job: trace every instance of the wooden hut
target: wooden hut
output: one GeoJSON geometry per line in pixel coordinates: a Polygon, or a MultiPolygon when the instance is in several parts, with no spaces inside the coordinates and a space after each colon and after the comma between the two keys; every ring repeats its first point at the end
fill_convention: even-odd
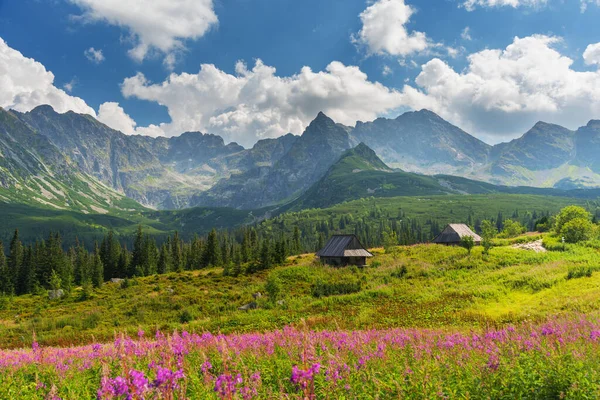
{"type": "Polygon", "coordinates": [[[433,243],[441,244],[446,245],[460,245],[462,238],[468,236],[472,237],[476,245],[481,245],[481,237],[474,232],[465,224],[449,224],[438,236],[433,239],[433,243]]]}
{"type": "Polygon", "coordinates": [[[363,247],[358,238],[354,235],[333,235],[323,248],[316,254],[322,263],[334,266],[345,266],[350,265],[365,266],[367,258],[373,257],[373,255],[363,247]]]}

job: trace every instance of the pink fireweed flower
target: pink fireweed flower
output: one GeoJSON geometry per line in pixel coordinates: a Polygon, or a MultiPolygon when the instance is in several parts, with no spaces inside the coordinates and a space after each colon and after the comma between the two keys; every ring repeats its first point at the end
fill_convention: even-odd
{"type": "Polygon", "coordinates": [[[319,363],[315,363],[307,370],[302,370],[295,366],[292,368],[292,372],[290,380],[292,384],[293,384],[304,390],[308,387],[309,383],[313,382],[315,376],[319,373],[321,366],[319,363]]]}
{"type": "Polygon", "coordinates": [[[185,378],[183,370],[172,371],[168,368],[158,367],[157,372],[156,378],[152,385],[153,387],[165,390],[172,390],[178,388],[178,381],[185,378]]]}
{"type": "Polygon", "coordinates": [[[237,387],[243,383],[243,380],[240,373],[235,378],[229,374],[221,374],[216,378],[215,382],[214,391],[223,399],[227,398],[231,398],[237,391],[237,387]]]}
{"type": "Polygon", "coordinates": [[[101,381],[101,386],[97,393],[97,398],[100,400],[106,399],[110,399],[121,396],[128,395],[129,399],[129,389],[127,381],[123,377],[117,376],[119,377],[113,378],[103,377],[101,381]]]}

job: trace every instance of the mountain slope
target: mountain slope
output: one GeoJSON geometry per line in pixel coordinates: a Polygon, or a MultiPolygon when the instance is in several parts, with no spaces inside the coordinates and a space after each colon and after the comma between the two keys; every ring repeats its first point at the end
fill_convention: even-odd
{"type": "Polygon", "coordinates": [[[387,163],[406,170],[415,171],[422,171],[428,173],[459,171],[470,171],[479,165],[486,164],[491,147],[483,142],[444,120],[433,112],[426,110],[404,113],[394,120],[382,118],[366,123],[358,122],[351,135],[358,141],[363,142],[374,150],[387,163]]]}
{"type": "Polygon", "coordinates": [[[187,206],[187,198],[196,191],[205,190],[213,184],[222,169],[218,163],[211,163],[210,159],[241,151],[242,147],[235,144],[225,145],[221,137],[196,132],[187,133],[175,138],[152,138],[141,136],[129,136],[114,130],[99,122],[90,116],[68,112],[64,114],[56,113],[50,106],[40,106],[27,113],[14,113],[24,122],[36,131],[45,136],[71,160],[82,173],[91,175],[115,189],[144,204],[164,208],[177,208],[187,206]]]}
{"type": "Polygon", "coordinates": [[[105,213],[144,209],[140,205],[108,187],[91,176],[80,172],[71,160],[58,150],[47,137],[38,133],[25,124],[13,113],[0,108],[0,203],[11,203],[28,204],[62,210],[74,210],[86,213],[105,213]]]}
{"type": "Polygon", "coordinates": [[[272,166],[258,166],[244,173],[233,175],[228,179],[223,179],[208,191],[199,194],[192,199],[192,204],[196,206],[227,206],[242,209],[260,208],[281,203],[298,196],[324,175],[327,170],[339,157],[343,152],[351,147],[352,143],[347,127],[337,124],[323,113],[319,113],[315,120],[309,125],[301,137],[297,138],[289,150],[272,166]]]}

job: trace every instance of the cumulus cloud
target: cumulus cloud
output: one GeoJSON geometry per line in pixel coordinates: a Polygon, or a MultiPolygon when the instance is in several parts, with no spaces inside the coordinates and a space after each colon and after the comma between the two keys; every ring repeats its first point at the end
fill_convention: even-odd
{"type": "Polygon", "coordinates": [[[106,102],[100,105],[97,119],[101,122],[112,128],[120,131],[128,135],[135,134],[136,123],[124,110],[117,102],[106,102]]]}
{"type": "Polygon", "coordinates": [[[155,0],[151,1],[143,0],[69,0],[83,9],[83,14],[76,18],[86,22],[103,22],[129,30],[134,46],[129,52],[130,56],[139,61],[144,60],[151,51],[156,51],[165,55],[165,63],[170,66],[175,60],[175,53],[183,49],[185,40],[193,40],[202,37],[218,20],[213,8],[213,0],[155,0]]]}
{"type": "Polygon", "coordinates": [[[339,122],[352,125],[358,120],[371,120],[402,105],[402,94],[379,83],[370,81],[365,73],[355,66],[347,66],[339,62],[331,62],[324,71],[314,72],[308,67],[303,67],[298,74],[287,77],[277,76],[275,68],[266,65],[258,59],[251,70],[242,62],[237,62],[235,75],[229,74],[210,64],[202,65],[198,74],[171,74],[167,80],[161,83],[151,83],[140,73],[123,81],[121,90],[124,96],[156,102],[167,107],[172,122],[159,125],[168,137],[187,131],[205,131],[223,135],[226,139],[249,145],[262,138],[276,137],[289,132],[300,134],[320,110],[339,122]]]}
{"type": "MultiPolygon", "coordinates": [[[[469,64],[466,70],[458,72],[442,60],[435,58],[422,66],[422,70],[416,79],[417,88],[408,85],[404,89],[405,103],[413,108],[429,108],[476,135],[494,141],[522,134],[538,120],[562,124],[571,128],[575,128],[590,119],[600,117],[600,71],[588,72],[577,71],[572,68],[573,60],[559,53],[554,47],[562,40],[556,37],[536,35],[523,38],[516,37],[506,49],[488,49],[472,54],[468,58],[469,64]]],[[[587,54],[589,60],[595,59],[593,51],[587,54]]]]}
{"type": "Polygon", "coordinates": [[[80,113],[89,114],[95,116],[95,111],[80,98],[68,95],[65,91],[54,86],[54,75],[40,63],[11,48],[1,37],[0,39],[0,107],[14,109],[21,112],[25,112],[43,104],[49,104],[58,112],[63,113],[70,110],[80,113]]]}
{"type": "Polygon", "coordinates": [[[106,102],[100,105],[97,119],[113,129],[118,130],[127,135],[142,135],[154,137],[164,136],[164,132],[157,125],[151,125],[147,127],[137,127],[137,123],[131,118],[117,102],[106,102]]]}
{"type": "Polygon", "coordinates": [[[378,0],[361,13],[362,28],[352,40],[356,43],[365,47],[369,54],[389,55],[406,57],[426,50],[432,45],[425,33],[416,31],[409,32],[406,26],[416,10],[402,0],[378,0]]]}
{"type": "Polygon", "coordinates": [[[97,50],[93,47],[90,47],[90,48],[84,51],[84,54],[87,59],[93,63],[98,64],[99,64],[105,60],[105,58],[101,49],[97,50]]]}
{"type": "Polygon", "coordinates": [[[462,3],[465,8],[470,11],[474,10],[477,7],[502,7],[507,6],[515,8],[524,6],[531,7],[538,7],[546,4],[548,0],[467,0],[462,3]]]}
{"type": "Polygon", "coordinates": [[[600,65],[600,43],[595,43],[597,44],[590,44],[586,49],[583,55],[584,60],[587,65],[600,65]]]}

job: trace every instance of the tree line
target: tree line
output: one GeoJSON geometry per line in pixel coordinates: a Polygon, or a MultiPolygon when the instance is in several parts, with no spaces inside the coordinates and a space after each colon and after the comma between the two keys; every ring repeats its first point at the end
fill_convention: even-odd
{"type": "Polygon", "coordinates": [[[288,256],[302,252],[299,229],[295,230],[292,235],[275,237],[263,236],[253,227],[240,229],[233,232],[218,232],[214,229],[204,237],[196,236],[188,241],[183,240],[177,231],[159,245],[155,238],[145,233],[140,225],[131,241],[133,245],[130,251],[111,230],[104,236],[101,242],[95,242],[92,250],[88,250],[83,242],[78,242],[65,250],[59,233],[50,233],[47,239],[28,244],[22,242],[16,229],[5,254],[4,246],[0,242],[0,295],[19,295],[49,290],[62,290],[67,293],[75,286],[82,286],[86,289],[97,288],[114,277],[122,279],[213,267],[223,267],[225,276],[256,272],[283,263],[288,256]]]}

